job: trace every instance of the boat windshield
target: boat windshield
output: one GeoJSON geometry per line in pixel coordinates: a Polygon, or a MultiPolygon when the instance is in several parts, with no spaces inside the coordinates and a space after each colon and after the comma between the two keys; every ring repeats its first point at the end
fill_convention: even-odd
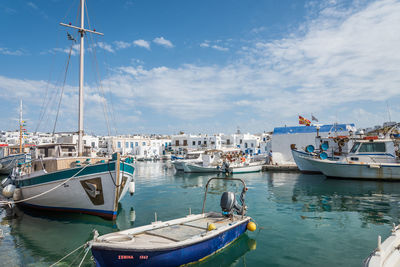
{"type": "Polygon", "coordinates": [[[351,150],[350,149],[350,153],[355,153],[359,147],[360,145],[359,141],[358,143],[357,141],[353,146],[351,150]]]}
{"type": "Polygon", "coordinates": [[[374,142],[372,143],[363,143],[359,150],[359,152],[386,152],[386,150],[385,143],[381,142],[378,143],[374,142]]]}

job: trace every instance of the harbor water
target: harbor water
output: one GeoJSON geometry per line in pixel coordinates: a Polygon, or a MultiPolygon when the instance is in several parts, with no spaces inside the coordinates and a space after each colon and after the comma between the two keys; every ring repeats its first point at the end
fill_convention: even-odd
{"type": "MultiPolygon", "coordinates": [[[[385,239],[390,233],[392,223],[399,223],[400,183],[368,181],[328,179],[322,175],[309,175],[297,173],[283,173],[261,172],[233,176],[244,179],[249,189],[246,196],[248,215],[255,219],[258,229],[254,232],[248,232],[224,250],[193,266],[361,266],[364,259],[376,248],[378,235],[385,239]]],[[[94,216],[84,215],[35,212],[15,209],[12,214],[0,209],[0,226],[4,236],[0,241],[0,266],[49,266],[93,237],[92,229],[96,229],[102,234],[148,224],[154,221],[156,211],[158,220],[164,221],[188,215],[190,207],[192,213],[201,213],[205,184],[213,175],[175,173],[170,163],[138,162],[135,169],[136,192],[132,197],[127,194],[120,205],[117,221],[111,222],[94,216]]],[[[206,210],[220,211],[219,204],[221,194],[226,190],[234,191],[239,197],[241,187],[232,182],[215,181],[207,198],[206,210]]],[[[84,255],[84,250],[80,250],[56,266],[77,266],[84,255]]],[[[95,266],[88,255],[83,266],[95,266]]]]}

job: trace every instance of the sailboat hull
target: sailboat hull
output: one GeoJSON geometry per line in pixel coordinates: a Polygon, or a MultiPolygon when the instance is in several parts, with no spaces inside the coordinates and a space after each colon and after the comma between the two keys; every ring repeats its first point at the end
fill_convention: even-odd
{"type": "Polygon", "coordinates": [[[17,185],[21,190],[22,198],[27,200],[20,203],[21,205],[33,208],[48,210],[83,213],[95,215],[109,219],[115,219],[117,214],[118,203],[126,193],[129,184],[133,179],[133,175],[134,169],[132,165],[120,162],[119,170],[116,169],[117,162],[111,162],[82,167],[63,170],[51,173],[43,173],[23,176],[17,180],[17,185]],[[70,179],[73,175],[77,175],[74,178],[70,179]]]}

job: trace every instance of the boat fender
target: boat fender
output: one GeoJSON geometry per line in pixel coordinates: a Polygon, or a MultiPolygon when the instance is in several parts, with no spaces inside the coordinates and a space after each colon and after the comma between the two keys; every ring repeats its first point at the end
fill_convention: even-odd
{"type": "Polygon", "coordinates": [[[8,185],[7,186],[3,188],[2,192],[3,196],[7,198],[11,198],[12,197],[16,187],[15,186],[15,185],[10,184],[8,185]]]}
{"type": "Polygon", "coordinates": [[[135,192],[135,182],[133,181],[131,181],[129,185],[129,190],[131,197],[135,192]]]}
{"type": "Polygon", "coordinates": [[[253,222],[249,222],[247,225],[247,229],[250,231],[252,231],[252,232],[256,230],[256,224],[253,222]]]}
{"type": "Polygon", "coordinates": [[[13,195],[13,199],[14,201],[18,201],[22,199],[22,190],[20,188],[16,188],[14,191],[13,195]]]}
{"type": "Polygon", "coordinates": [[[4,188],[12,182],[12,180],[8,177],[4,178],[1,182],[1,187],[4,188]]]}
{"type": "Polygon", "coordinates": [[[216,228],[215,224],[211,223],[210,225],[209,223],[207,230],[210,231],[217,229],[216,228]]]}

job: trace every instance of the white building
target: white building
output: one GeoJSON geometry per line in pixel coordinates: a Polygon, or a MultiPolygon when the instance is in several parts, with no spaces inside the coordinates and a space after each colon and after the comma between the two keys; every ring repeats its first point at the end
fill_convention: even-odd
{"type": "Polygon", "coordinates": [[[318,133],[322,138],[338,136],[346,136],[351,135],[356,132],[355,124],[334,124],[332,125],[307,126],[279,127],[275,128],[271,137],[271,148],[274,162],[280,164],[295,164],[291,152],[291,145],[293,144],[300,150],[304,150],[306,146],[311,145],[315,145],[315,139],[317,135],[317,129],[318,133]]]}
{"type": "Polygon", "coordinates": [[[171,146],[174,151],[179,153],[179,152],[195,150],[222,149],[222,139],[220,134],[216,135],[200,135],[182,134],[179,135],[173,135],[171,138],[171,146]]]}
{"type": "Polygon", "coordinates": [[[165,154],[168,149],[170,145],[170,139],[167,138],[153,137],[137,135],[130,136],[129,134],[125,136],[119,136],[105,137],[101,138],[100,143],[100,148],[99,152],[103,154],[111,154],[114,152],[118,152],[124,155],[132,155],[137,157],[135,158],[157,158],[165,154]]]}

